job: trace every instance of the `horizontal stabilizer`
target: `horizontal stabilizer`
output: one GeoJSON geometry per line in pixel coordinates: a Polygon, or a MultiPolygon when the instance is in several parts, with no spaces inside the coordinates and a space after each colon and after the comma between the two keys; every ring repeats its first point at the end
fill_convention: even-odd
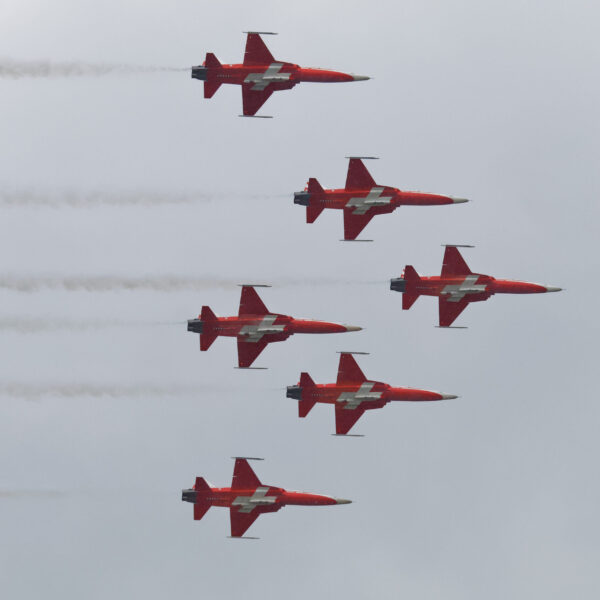
{"type": "Polygon", "coordinates": [[[211,492],[211,488],[203,477],[196,477],[195,485],[194,486],[194,490],[202,494],[203,493],[207,494],[207,493],[211,492]]]}
{"type": "Polygon", "coordinates": [[[324,206],[320,205],[310,205],[306,207],[306,222],[311,223],[315,222],[318,217],[322,212],[324,210],[324,206]]]}
{"type": "Polygon", "coordinates": [[[194,520],[201,520],[203,516],[204,516],[211,506],[210,502],[205,500],[200,501],[195,503],[193,507],[193,516],[194,520]]]}
{"type": "Polygon", "coordinates": [[[307,186],[307,191],[312,194],[321,194],[325,193],[323,188],[316,178],[309,178],[307,186]]]}
{"type": "Polygon", "coordinates": [[[301,372],[299,384],[301,388],[308,388],[315,387],[315,383],[309,374],[305,372],[301,372]]]}
{"type": "Polygon", "coordinates": [[[316,400],[307,398],[299,401],[298,404],[299,417],[302,418],[306,417],[310,411],[314,406],[316,404],[316,400]]]}
{"type": "Polygon", "coordinates": [[[406,292],[404,292],[402,296],[402,308],[403,310],[407,310],[411,308],[411,307],[419,297],[419,294],[415,294],[406,292]]]}
{"type": "Polygon", "coordinates": [[[218,319],[211,309],[207,306],[203,306],[201,311],[200,318],[203,326],[200,335],[200,351],[207,351],[218,336],[218,333],[214,331],[211,325],[219,320],[218,319]]]}
{"type": "Polygon", "coordinates": [[[209,509],[211,505],[210,501],[208,499],[211,489],[203,477],[197,477],[193,488],[197,493],[196,501],[193,510],[194,520],[200,520],[209,509]]]}
{"type": "Polygon", "coordinates": [[[404,270],[402,275],[404,279],[408,282],[408,281],[412,281],[415,282],[420,280],[420,277],[412,265],[407,265],[404,270]]]}
{"type": "Polygon", "coordinates": [[[222,66],[220,62],[217,58],[213,53],[207,53],[206,56],[204,66],[208,69],[220,69],[222,66]]]}
{"type": "Polygon", "coordinates": [[[214,95],[221,85],[221,83],[217,81],[211,80],[206,80],[204,83],[204,98],[210,98],[214,96],[214,95]]]}

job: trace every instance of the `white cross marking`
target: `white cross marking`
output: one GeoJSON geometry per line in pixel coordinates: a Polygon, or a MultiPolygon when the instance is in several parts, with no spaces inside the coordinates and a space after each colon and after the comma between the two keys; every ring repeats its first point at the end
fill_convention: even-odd
{"type": "Polygon", "coordinates": [[[287,81],[290,79],[291,73],[281,73],[280,71],[283,66],[283,63],[273,62],[263,73],[251,73],[246,76],[244,83],[253,83],[252,90],[262,91],[271,83],[281,81],[287,81]]]}
{"type": "Polygon", "coordinates": [[[375,384],[374,382],[364,382],[356,392],[342,392],[337,399],[337,402],[346,403],[344,409],[356,409],[363,402],[372,402],[381,399],[382,392],[371,392],[375,384]]]}
{"type": "Polygon", "coordinates": [[[464,296],[468,294],[473,294],[485,292],[486,288],[485,284],[475,285],[480,276],[477,275],[468,275],[462,283],[458,285],[446,285],[440,293],[449,295],[448,302],[458,302],[463,299],[464,296]]]}
{"type": "Polygon", "coordinates": [[[276,315],[266,315],[258,325],[246,325],[241,328],[239,334],[240,336],[244,336],[248,342],[257,342],[261,340],[264,335],[284,332],[285,324],[277,325],[273,324],[277,317],[276,315]]]}
{"type": "Polygon", "coordinates": [[[258,487],[255,491],[252,496],[237,496],[232,503],[232,506],[240,506],[239,512],[249,513],[256,507],[260,505],[266,505],[275,503],[277,496],[268,496],[266,495],[269,490],[269,487],[258,487]]]}
{"type": "Polygon", "coordinates": [[[346,206],[349,207],[355,207],[353,214],[363,215],[371,208],[375,206],[387,205],[391,202],[392,198],[391,196],[383,197],[382,195],[384,188],[382,187],[373,187],[366,197],[360,197],[350,198],[346,206]]]}

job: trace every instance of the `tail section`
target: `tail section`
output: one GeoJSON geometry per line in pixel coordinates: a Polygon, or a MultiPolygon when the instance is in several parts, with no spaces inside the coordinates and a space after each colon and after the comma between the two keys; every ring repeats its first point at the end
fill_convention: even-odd
{"type": "Polygon", "coordinates": [[[320,201],[321,200],[320,196],[324,194],[324,190],[316,178],[310,178],[308,182],[307,191],[310,195],[312,202],[307,206],[306,219],[306,223],[312,223],[316,220],[323,210],[324,208],[320,201]]]}
{"type": "Polygon", "coordinates": [[[415,283],[421,279],[415,269],[411,265],[407,265],[402,273],[402,277],[406,283],[406,287],[402,297],[402,310],[408,310],[418,298],[419,294],[412,291],[411,290],[415,283]]]}
{"type": "Polygon", "coordinates": [[[219,334],[214,329],[214,325],[218,320],[218,319],[211,309],[207,306],[203,306],[201,311],[200,318],[203,325],[202,332],[200,335],[200,350],[204,351],[208,350],[219,334]]]}
{"type": "Polygon", "coordinates": [[[201,520],[204,515],[209,509],[211,505],[210,496],[211,488],[203,478],[197,477],[193,489],[197,492],[193,510],[194,520],[201,520]]]}
{"type": "Polygon", "coordinates": [[[302,371],[300,378],[299,384],[302,390],[302,399],[298,402],[299,413],[299,417],[303,418],[307,416],[310,411],[316,403],[316,401],[310,393],[311,388],[316,387],[314,382],[308,373],[302,371]]]}
{"type": "Polygon", "coordinates": [[[207,71],[206,79],[204,85],[204,98],[210,98],[214,95],[221,85],[221,83],[215,80],[214,75],[215,74],[210,72],[219,69],[223,66],[213,53],[207,53],[204,65],[207,71]]]}

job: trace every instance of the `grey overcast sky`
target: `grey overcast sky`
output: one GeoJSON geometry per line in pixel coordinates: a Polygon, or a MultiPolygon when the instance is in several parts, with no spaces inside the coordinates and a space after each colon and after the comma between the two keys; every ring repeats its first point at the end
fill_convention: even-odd
{"type": "Polygon", "coordinates": [[[182,597],[304,600],[308,598],[451,600],[599,598],[598,367],[600,88],[597,2],[432,0],[367,3],[358,1],[224,2],[129,0],[3,0],[0,4],[0,66],[32,60],[187,68],[212,50],[222,62],[241,62],[247,29],[278,31],[267,41],[276,59],[373,76],[367,83],[306,85],[273,96],[262,111],[275,119],[240,119],[241,91],[232,85],[205,101],[200,84],[185,72],[125,73],[83,77],[0,79],[0,588],[4,598],[156,599],[182,597]],[[267,349],[256,362],[268,371],[235,371],[235,342],[220,338],[206,354],[182,324],[208,303],[218,315],[236,314],[240,281],[272,283],[261,295],[272,311],[362,325],[364,331],[341,336],[298,336],[267,349]],[[349,153],[381,156],[368,165],[377,183],[471,198],[470,204],[432,208],[406,208],[374,220],[366,231],[373,244],[342,244],[342,215],[330,210],[309,226],[291,197],[312,175],[329,187],[343,186],[349,153]],[[369,378],[461,395],[458,400],[414,406],[395,404],[366,415],[355,428],[364,438],[336,439],[331,407],[318,406],[302,421],[284,391],[306,369],[319,382],[334,381],[339,350],[369,351],[359,363],[369,378]],[[464,254],[474,271],[564,287],[567,291],[543,296],[498,296],[467,309],[458,322],[467,330],[436,330],[437,302],[423,297],[406,313],[387,282],[410,263],[422,274],[439,273],[444,243],[476,244],[464,254]],[[215,484],[229,485],[235,454],[264,456],[256,471],[265,483],[351,498],[352,505],[316,509],[291,507],[259,519],[251,530],[256,542],[228,540],[228,511],[214,508],[198,523],[179,495],[200,474],[215,484]],[[116,283],[106,291],[64,288],[65,279],[89,284],[100,276],[116,283]],[[119,289],[132,278],[149,280],[165,291],[119,289]],[[199,278],[198,290],[172,285],[173,278],[199,278]],[[36,285],[24,292],[13,289],[23,279],[36,285]]]}

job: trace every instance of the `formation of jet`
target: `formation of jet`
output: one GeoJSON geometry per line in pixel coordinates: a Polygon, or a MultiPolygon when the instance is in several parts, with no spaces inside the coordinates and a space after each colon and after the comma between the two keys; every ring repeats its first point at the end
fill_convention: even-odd
{"type": "Polygon", "coordinates": [[[203,478],[197,477],[194,486],[190,489],[182,489],[182,501],[193,503],[193,510],[194,520],[200,520],[212,505],[230,508],[231,537],[243,537],[245,532],[261,514],[275,512],[287,505],[320,506],[343,504],[350,504],[351,500],[339,499],[327,496],[294,491],[288,491],[283,488],[262,484],[248,463],[247,460],[263,460],[244,457],[235,457],[235,463],[231,487],[227,488],[211,488],[203,478]]]}
{"type": "Polygon", "coordinates": [[[446,245],[442,268],[440,276],[420,277],[412,266],[407,265],[399,278],[391,279],[391,289],[402,293],[402,308],[407,311],[421,295],[435,296],[439,297],[439,327],[450,327],[469,303],[486,300],[496,293],[519,294],[541,293],[561,291],[561,288],[519,281],[496,279],[490,276],[472,272],[457,248],[473,246],[446,245]]]}
{"type": "Polygon", "coordinates": [[[267,100],[273,92],[290,89],[302,82],[311,82],[326,83],[360,81],[370,79],[367,77],[314,68],[303,68],[296,64],[275,60],[260,35],[275,35],[270,32],[246,32],[247,38],[243,64],[221,64],[213,53],[207,53],[204,63],[200,66],[192,67],[192,78],[204,81],[204,98],[211,98],[222,84],[234,84],[242,86],[243,116],[254,116],[267,100]]]}
{"type": "Polygon", "coordinates": [[[334,404],[335,408],[336,435],[346,435],[366,410],[382,408],[391,401],[432,401],[457,398],[457,395],[445,394],[426,390],[398,387],[393,387],[385,383],[369,380],[365,376],[352,355],[361,353],[341,352],[336,384],[316,384],[307,372],[302,372],[297,385],[287,387],[287,397],[298,400],[299,417],[306,417],[316,403],[334,404]]]}
{"type": "MultiPolygon", "coordinates": [[[[376,157],[351,156],[349,161],[345,187],[341,189],[324,189],[315,178],[310,178],[305,189],[294,193],[294,203],[306,207],[306,223],[313,223],[325,208],[343,210],[344,241],[355,241],[374,216],[391,213],[400,206],[434,206],[465,203],[467,199],[429,193],[405,191],[376,183],[362,161],[376,157]]],[[[274,92],[289,89],[302,82],[345,82],[366,80],[370,78],[327,70],[303,68],[296,64],[275,60],[261,37],[269,32],[248,32],[243,64],[221,64],[214,54],[208,52],[203,65],[192,67],[192,78],[204,81],[204,98],[211,98],[222,84],[242,85],[243,116],[265,116],[256,114],[274,92]]],[[[336,435],[347,436],[365,411],[380,408],[393,401],[421,402],[453,399],[459,396],[420,389],[396,387],[366,378],[353,356],[364,353],[341,352],[336,383],[316,384],[307,372],[301,372],[298,384],[287,387],[287,397],[298,401],[298,416],[304,419],[317,403],[334,405],[336,435]]],[[[360,330],[360,327],[296,318],[269,311],[254,288],[267,286],[246,285],[242,286],[238,316],[217,317],[208,306],[203,306],[199,318],[187,320],[187,330],[199,334],[201,351],[207,351],[219,335],[237,338],[239,368],[249,368],[269,343],[283,341],[295,333],[340,333],[360,330]]],[[[402,308],[407,311],[420,295],[437,296],[439,300],[439,327],[450,327],[470,302],[484,301],[496,293],[526,294],[560,291],[561,288],[517,281],[496,279],[490,276],[471,272],[457,248],[470,246],[446,245],[441,276],[420,277],[411,264],[405,267],[400,278],[391,279],[391,289],[402,293],[402,308]]],[[[326,496],[286,490],[282,488],[262,484],[248,463],[249,457],[236,457],[231,487],[213,488],[201,477],[196,477],[193,488],[182,490],[182,500],[193,504],[194,520],[201,520],[211,506],[228,507],[230,512],[231,537],[241,538],[261,514],[277,511],[287,504],[316,506],[346,504],[351,501],[326,496]]]]}
{"type": "Polygon", "coordinates": [[[361,327],[303,319],[295,319],[290,316],[270,312],[253,287],[270,287],[262,285],[241,285],[242,289],[238,316],[218,318],[208,306],[203,306],[197,319],[188,320],[186,330],[200,334],[200,351],[206,351],[218,336],[236,337],[238,349],[238,367],[248,368],[269,343],[283,341],[292,335],[298,333],[314,334],[339,333],[362,330],[361,327]]]}
{"type": "Polygon", "coordinates": [[[306,223],[313,223],[324,209],[336,209],[343,210],[344,226],[344,241],[354,241],[374,216],[393,212],[397,208],[403,205],[420,206],[435,206],[468,202],[466,199],[420,192],[403,191],[389,186],[377,185],[362,161],[364,159],[372,159],[376,157],[349,157],[349,162],[345,188],[341,189],[324,189],[315,178],[310,178],[304,191],[294,193],[294,203],[306,206],[306,223]]]}

